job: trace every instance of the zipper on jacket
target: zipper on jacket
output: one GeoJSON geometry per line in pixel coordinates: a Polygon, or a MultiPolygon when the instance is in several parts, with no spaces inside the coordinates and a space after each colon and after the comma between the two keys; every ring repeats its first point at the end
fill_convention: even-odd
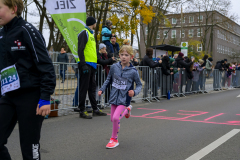
{"type": "MultiPolygon", "coordinates": [[[[119,94],[119,88],[118,91],[116,102],[116,106],[117,104],[117,102],[119,94]]],[[[123,70],[122,68],[121,76],[122,78],[123,70]]]]}

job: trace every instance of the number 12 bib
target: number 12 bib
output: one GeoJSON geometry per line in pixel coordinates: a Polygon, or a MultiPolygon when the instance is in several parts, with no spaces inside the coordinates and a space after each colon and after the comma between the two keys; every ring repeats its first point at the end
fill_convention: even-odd
{"type": "Polygon", "coordinates": [[[8,92],[16,90],[20,88],[20,80],[17,72],[16,67],[17,66],[13,65],[11,66],[10,66],[1,70],[1,76],[0,74],[1,84],[1,94],[3,95],[8,92]]]}

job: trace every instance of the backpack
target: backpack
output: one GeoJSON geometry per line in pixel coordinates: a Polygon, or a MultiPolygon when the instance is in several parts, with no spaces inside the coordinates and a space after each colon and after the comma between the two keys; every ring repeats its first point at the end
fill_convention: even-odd
{"type": "Polygon", "coordinates": [[[207,61],[206,64],[205,68],[207,69],[205,70],[211,71],[212,69],[209,63],[211,62],[207,61]]]}

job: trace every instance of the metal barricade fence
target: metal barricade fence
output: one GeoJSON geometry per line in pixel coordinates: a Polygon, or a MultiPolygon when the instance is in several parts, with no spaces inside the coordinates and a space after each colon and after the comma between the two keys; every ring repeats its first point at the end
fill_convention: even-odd
{"type": "Polygon", "coordinates": [[[232,75],[231,71],[230,73],[227,71],[223,71],[222,74],[222,78],[221,89],[231,89],[232,87],[232,75]]]}
{"type": "Polygon", "coordinates": [[[235,73],[232,74],[232,85],[235,89],[236,88],[240,87],[240,70],[236,70],[235,73]]]}
{"type": "MultiPolygon", "coordinates": [[[[136,101],[141,100],[149,102],[151,101],[151,97],[152,93],[151,95],[152,78],[151,77],[153,72],[152,71],[149,67],[145,66],[135,66],[135,67],[137,70],[139,74],[140,79],[142,84],[142,88],[140,94],[134,97],[133,98],[132,100],[136,101]]],[[[134,87],[135,89],[135,86],[134,87]]]]}
{"type": "MultiPolygon", "coordinates": [[[[138,95],[132,99],[139,102],[144,101],[150,102],[150,104],[153,99],[159,101],[161,97],[167,97],[167,96],[169,90],[172,97],[177,96],[184,96],[189,93],[203,93],[207,91],[216,90],[222,90],[222,85],[226,84],[228,88],[235,87],[239,87],[240,83],[240,71],[236,71],[236,74],[232,74],[231,76],[227,76],[225,71],[214,70],[210,71],[204,70],[200,72],[193,71],[193,79],[189,79],[185,69],[179,69],[175,68],[175,74],[167,76],[163,74],[162,69],[158,67],[156,68],[151,68],[147,66],[136,66],[140,78],[142,83],[142,89],[139,95],[138,95]]],[[[56,87],[52,98],[60,101],[60,103],[51,108],[52,111],[58,111],[58,115],[64,115],[68,114],[80,105],[78,100],[80,92],[79,93],[80,79],[79,81],[80,76],[79,72],[73,70],[73,65],[77,65],[77,63],[59,63],[55,62],[53,63],[57,78],[56,87]]],[[[111,85],[104,93],[100,98],[98,95],[98,90],[100,89],[107,78],[108,70],[109,72],[111,65],[106,71],[106,68],[98,64],[96,74],[96,98],[98,106],[99,107],[103,108],[109,105],[108,102],[111,89],[111,85]]]]}

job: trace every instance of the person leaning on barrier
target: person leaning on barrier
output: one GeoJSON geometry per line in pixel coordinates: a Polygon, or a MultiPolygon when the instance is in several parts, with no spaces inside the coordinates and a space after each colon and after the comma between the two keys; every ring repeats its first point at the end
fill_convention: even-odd
{"type": "MultiPolygon", "coordinates": [[[[42,124],[45,116],[49,114],[51,109],[50,104],[50,97],[54,92],[56,84],[56,78],[53,65],[47,50],[44,38],[40,32],[31,24],[25,21],[21,16],[24,5],[22,0],[0,0],[0,26],[4,26],[0,31],[0,67],[1,75],[0,106],[0,160],[11,160],[11,157],[6,146],[7,142],[18,121],[18,128],[20,136],[20,143],[22,155],[22,159],[27,160],[41,160],[40,151],[40,139],[42,124]]],[[[14,146],[18,146],[15,142],[14,146]]]]}
{"type": "Polygon", "coordinates": [[[184,58],[184,54],[181,52],[179,52],[179,54],[177,58],[175,60],[175,67],[178,68],[185,68],[190,67],[193,63],[195,59],[196,58],[191,59],[191,61],[189,63],[185,62],[183,56],[184,58]]]}
{"type": "Polygon", "coordinates": [[[206,61],[206,66],[205,66],[207,73],[207,78],[209,78],[211,73],[212,73],[213,65],[212,63],[213,59],[212,58],[208,58],[206,61]]]}
{"type": "Polygon", "coordinates": [[[162,71],[163,74],[166,75],[172,75],[173,73],[171,67],[170,69],[170,65],[169,61],[170,63],[170,58],[168,56],[164,56],[162,59],[161,67],[162,71]]]}
{"type": "MultiPolygon", "coordinates": [[[[69,63],[68,55],[67,54],[65,50],[64,49],[63,47],[61,50],[61,52],[58,56],[57,58],[57,62],[64,63],[69,63]]],[[[65,79],[66,79],[65,74],[65,73],[67,69],[67,64],[60,64],[60,75],[62,78],[62,82],[60,83],[64,83],[65,79]]]]}
{"type": "MultiPolygon", "coordinates": [[[[143,78],[142,76],[143,81],[145,81],[144,89],[144,93],[143,98],[149,97],[148,96],[147,97],[148,91],[150,84],[151,83],[154,83],[150,81],[151,77],[150,73],[150,69],[146,67],[154,68],[159,67],[160,67],[160,63],[162,63],[162,61],[160,60],[156,62],[154,62],[152,58],[153,54],[153,49],[151,48],[147,48],[146,50],[146,54],[141,62],[140,66],[145,66],[142,69],[142,74],[143,78]]],[[[156,86],[153,85],[155,84],[152,84],[152,89],[156,87],[156,86]]]]}
{"type": "Polygon", "coordinates": [[[193,62],[195,60],[194,56],[191,60],[187,57],[185,57],[185,61],[187,64],[191,63],[191,65],[186,67],[185,68],[186,73],[185,71],[186,75],[186,85],[185,92],[188,93],[189,93],[192,85],[193,73],[192,74],[193,68],[193,63],[190,62],[193,62]]]}
{"type": "MultiPolygon", "coordinates": [[[[114,57],[113,57],[106,52],[106,45],[103,43],[102,42],[99,46],[99,50],[97,54],[97,64],[98,64],[102,65],[98,67],[97,70],[97,74],[96,78],[97,86],[100,87],[101,87],[104,82],[104,75],[105,77],[106,78],[110,70],[110,67],[107,65],[111,65],[115,62],[116,62],[114,57]],[[105,72],[102,72],[102,69],[106,70],[105,71],[105,72]],[[103,74],[105,73],[105,75],[103,74]]],[[[110,86],[107,91],[107,95],[105,97],[105,103],[107,103],[109,99],[110,93],[110,86]]],[[[98,99],[97,102],[97,104],[100,104],[101,100],[102,99],[98,99]]],[[[97,87],[97,91],[99,90],[97,87]]],[[[100,96],[99,98],[101,98],[100,96]]]]}
{"type": "Polygon", "coordinates": [[[91,119],[93,118],[88,114],[88,113],[85,108],[86,94],[88,93],[91,105],[93,109],[93,116],[107,116],[107,114],[102,112],[97,106],[96,97],[96,80],[95,80],[97,65],[97,59],[96,44],[94,36],[93,31],[96,27],[96,22],[95,18],[91,17],[88,17],[86,21],[86,26],[82,32],[78,35],[78,54],[80,61],[78,64],[79,72],[81,76],[80,77],[80,82],[79,95],[80,118],[91,119]]]}

